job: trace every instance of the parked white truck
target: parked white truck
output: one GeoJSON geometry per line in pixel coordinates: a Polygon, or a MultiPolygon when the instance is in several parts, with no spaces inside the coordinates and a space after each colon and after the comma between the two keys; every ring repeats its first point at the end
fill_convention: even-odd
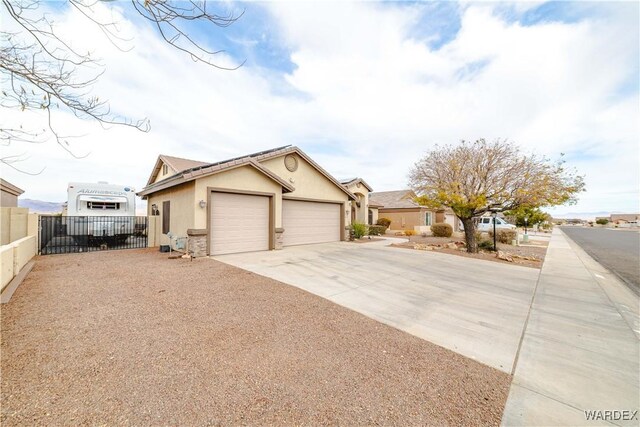
{"type": "Polygon", "coordinates": [[[125,242],[129,236],[134,235],[136,231],[135,190],[132,186],[110,184],[106,182],[90,183],[71,182],[68,186],[68,196],[65,222],[67,235],[74,237],[79,245],[88,245],[103,243],[112,244],[125,242]]]}

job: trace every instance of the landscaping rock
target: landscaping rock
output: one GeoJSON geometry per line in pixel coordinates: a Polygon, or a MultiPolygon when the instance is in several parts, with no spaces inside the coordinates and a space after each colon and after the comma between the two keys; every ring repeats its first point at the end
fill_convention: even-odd
{"type": "Polygon", "coordinates": [[[509,254],[505,252],[498,250],[496,254],[496,258],[506,261],[510,262],[514,262],[513,257],[509,254]]]}
{"type": "Polygon", "coordinates": [[[414,249],[428,251],[430,251],[434,249],[434,247],[429,245],[421,244],[415,244],[414,247],[414,249]]]}

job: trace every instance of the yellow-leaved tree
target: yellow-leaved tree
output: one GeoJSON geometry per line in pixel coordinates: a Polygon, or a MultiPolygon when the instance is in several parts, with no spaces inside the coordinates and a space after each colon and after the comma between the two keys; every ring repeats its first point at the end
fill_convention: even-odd
{"type": "Polygon", "coordinates": [[[573,204],[577,201],[577,195],[584,190],[584,177],[577,174],[575,170],[566,168],[564,160],[553,161],[543,156],[522,153],[515,143],[504,140],[487,141],[482,138],[473,142],[463,140],[459,145],[438,146],[415,164],[410,172],[410,185],[418,195],[417,202],[422,205],[434,208],[449,207],[463,224],[468,252],[474,253],[478,251],[476,236],[476,225],[473,218],[488,212],[493,206],[503,210],[513,210],[522,206],[537,207],[573,204]]]}

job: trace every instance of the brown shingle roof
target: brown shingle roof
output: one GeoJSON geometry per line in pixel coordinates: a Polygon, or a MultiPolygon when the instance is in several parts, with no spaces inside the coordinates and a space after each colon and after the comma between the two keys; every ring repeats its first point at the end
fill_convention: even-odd
{"type": "Polygon", "coordinates": [[[370,204],[380,205],[384,208],[390,209],[413,208],[419,207],[421,206],[412,200],[416,195],[413,191],[409,189],[402,190],[370,193],[369,197],[370,201],[370,204]]]}
{"type": "MultiPolygon", "coordinates": [[[[200,165],[185,169],[172,176],[153,184],[150,182],[137,194],[140,196],[145,196],[152,193],[196,178],[200,176],[216,173],[220,171],[247,164],[252,166],[272,179],[278,182],[288,191],[293,191],[295,188],[259,163],[263,161],[275,157],[294,152],[304,159],[318,170],[322,174],[344,192],[354,201],[356,197],[331,175],[315,162],[296,146],[287,145],[243,156],[214,163],[210,163],[198,162],[200,165]]],[[[170,156],[160,156],[155,168],[157,168],[161,158],[170,156]]],[[[187,159],[179,159],[188,161],[187,159]]]]}
{"type": "Polygon", "coordinates": [[[205,162],[176,157],[164,155],[160,155],[161,159],[178,173],[188,169],[209,164],[205,162]]]}

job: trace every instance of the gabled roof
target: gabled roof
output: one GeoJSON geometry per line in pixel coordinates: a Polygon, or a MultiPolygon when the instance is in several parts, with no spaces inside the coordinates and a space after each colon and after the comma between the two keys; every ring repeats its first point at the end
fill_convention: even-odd
{"type": "Polygon", "coordinates": [[[351,200],[356,200],[355,195],[348,190],[334,177],[330,174],[300,149],[298,147],[289,145],[259,153],[254,158],[259,162],[264,161],[272,158],[281,156],[292,153],[296,153],[310,164],[330,181],[338,187],[342,191],[348,195],[351,200]]]}
{"type": "Polygon", "coordinates": [[[189,169],[146,187],[136,194],[142,197],[146,196],[155,192],[194,180],[198,178],[245,166],[250,166],[279,184],[288,192],[292,192],[294,187],[260,164],[250,157],[235,159],[227,161],[189,169]]]}
{"type": "Polygon", "coordinates": [[[369,193],[370,205],[375,204],[373,205],[381,206],[386,209],[418,208],[421,206],[413,200],[417,196],[411,189],[402,190],[369,193]]]}
{"type": "Polygon", "coordinates": [[[172,175],[183,171],[187,169],[204,165],[209,164],[206,162],[204,162],[193,160],[170,156],[164,155],[159,155],[149,179],[147,183],[147,186],[153,183],[161,169],[163,164],[167,164],[174,172],[172,175]]]}
{"type": "MultiPolygon", "coordinates": [[[[285,190],[292,192],[295,188],[265,167],[260,164],[260,162],[273,158],[289,154],[294,152],[304,159],[323,175],[349,196],[352,200],[356,199],[354,195],[345,188],[332,176],[296,146],[288,145],[254,153],[244,156],[234,158],[214,163],[195,162],[200,164],[180,171],[176,174],[156,183],[148,183],[146,187],[139,192],[138,195],[145,196],[154,192],[167,188],[205,176],[242,166],[249,165],[253,167],[270,178],[282,185],[285,190]]],[[[183,161],[192,162],[196,161],[184,159],[178,159],[183,161]]],[[[169,156],[160,156],[158,161],[163,157],[169,156]]],[[[157,171],[153,171],[157,176],[157,171]]]]}
{"type": "Polygon", "coordinates": [[[366,187],[369,192],[371,192],[374,190],[361,178],[347,178],[349,179],[344,179],[340,180],[340,182],[343,186],[347,187],[353,184],[355,184],[360,183],[366,187]]]}

